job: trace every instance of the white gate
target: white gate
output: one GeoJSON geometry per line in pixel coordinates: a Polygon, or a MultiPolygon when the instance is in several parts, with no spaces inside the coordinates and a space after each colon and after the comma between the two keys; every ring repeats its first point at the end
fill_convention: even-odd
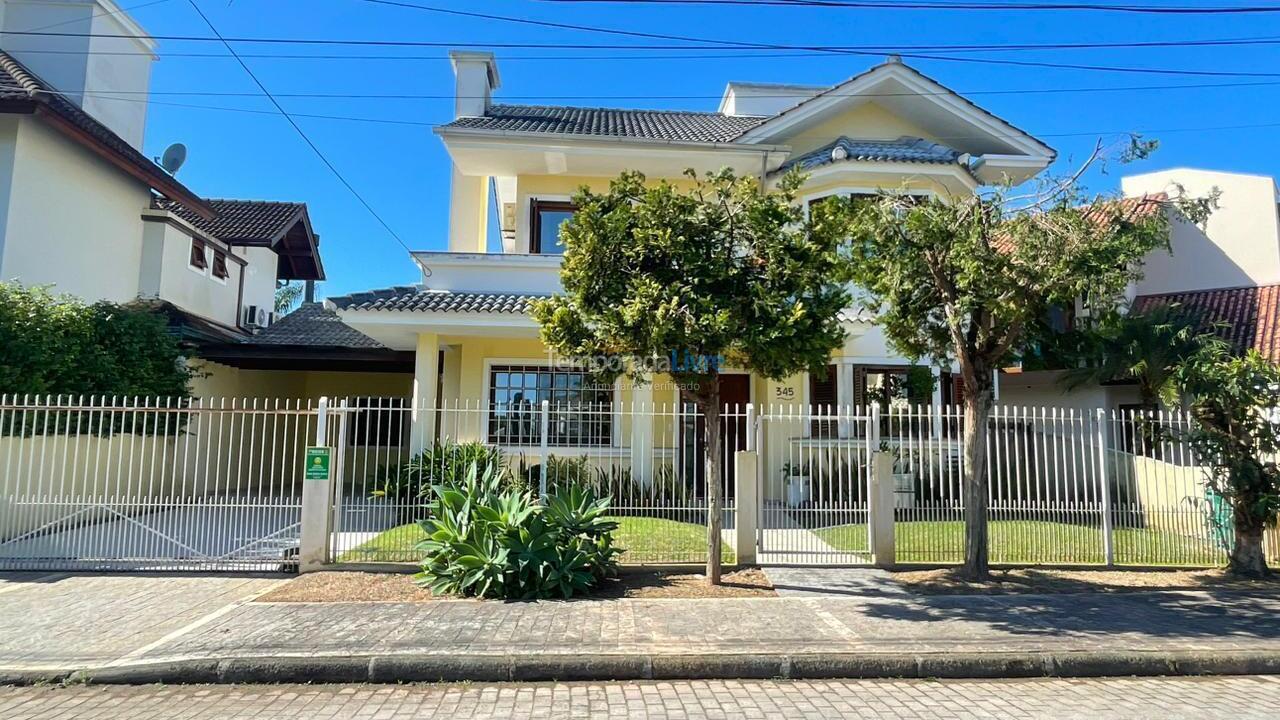
{"type": "Polygon", "coordinates": [[[316,411],[309,402],[281,400],[25,397],[0,396],[0,570],[278,570],[296,567],[301,515],[301,465],[306,445],[315,444],[316,411]]]}

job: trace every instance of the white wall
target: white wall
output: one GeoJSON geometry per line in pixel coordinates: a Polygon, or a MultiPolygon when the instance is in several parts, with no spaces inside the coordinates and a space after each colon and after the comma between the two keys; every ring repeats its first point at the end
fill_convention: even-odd
{"type": "Polygon", "coordinates": [[[1057,371],[1038,371],[1015,373],[1001,373],[999,377],[999,405],[1025,407],[1047,407],[1061,409],[1073,409],[1080,413],[1092,413],[1099,408],[1114,409],[1122,404],[1137,403],[1139,399],[1136,387],[1124,385],[1114,386],[1089,385],[1067,392],[1058,382],[1061,373],[1057,371]]]}
{"type": "Polygon", "coordinates": [[[145,222],[146,250],[141,268],[140,295],[147,297],[155,297],[172,303],[182,309],[224,325],[234,327],[238,318],[241,266],[230,259],[226,260],[229,277],[222,281],[212,275],[214,245],[205,242],[206,268],[200,272],[190,265],[192,235],[174,224],[157,221],[145,222]]]}
{"type": "Polygon", "coordinates": [[[70,293],[90,301],[103,300],[126,302],[137,298],[143,235],[141,214],[150,204],[150,189],[61,135],[32,116],[17,118],[16,136],[11,159],[5,157],[4,140],[0,140],[0,175],[12,178],[5,203],[7,214],[0,232],[3,257],[0,261],[0,280],[19,280],[27,285],[52,284],[55,292],[70,293]]]}
{"type": "Polygon", "coordinates": [[[1213,212],[1204,228],[1181,222],[1175,223],[1171,233],[1172,254],[1162,251],[1153,252],[1144,262],[1144,278],[1134,285],[1136,294],[1156,294],[1183,291],[1280,283],[1280,224],[1277,219],[1277,199],[1275,182],[1269,177],[1190,169],[1174,169],[1123,178],[1121,185],[1126,197],[1158,192],[1177,193],[1176,185],[1181,185],[1190,197],[1205,197],[1216,187],[1221,190],[1220,207],[1213,212]]]}
{"type": "Polygon", "coordinates": [[[264,308],[269,312],[273,312],[277,269],[279,257],[272,249],[260,247],[240,247],[235,249],[238,254],[249,262],[245,270],[244,296],[241,305],[254,305],[264,308]]]}
{"type": "Polygon", "coordinates": [[[39,77],[55,87],[134,146],[141,149],[143,140],[154,44],[140,27],[111,0],[0,0],[0,28],[9,31],[49,28],[77,36],[41,36],[0,34],[0,44],[39,77]],[[102,96],[113,92],[127,92],[125,101],[102,96]]]}

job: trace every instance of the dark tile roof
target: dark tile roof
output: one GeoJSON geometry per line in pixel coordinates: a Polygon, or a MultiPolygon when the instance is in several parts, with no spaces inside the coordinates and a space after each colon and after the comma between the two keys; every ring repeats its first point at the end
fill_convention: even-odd
{"type": "Polygon", "coordinates": [[[0,101],[15,103],[32,103],[47,109],[96,141],[149,178],[153,183],[152,188],[170,187],[188,196],[177,200],[196,201],[197,196],[112,130],[56,91],[54,87],[31,72],[20,62],[6,52],[0,49],[0,101]]]}
{"type": "Polygon", "coordinates": [[[272,201],[222,199],[207,199],[206,203],[217,213],[213,219],[202,218],[178,203],[158,198],[155,202],[155,207],[173,212],[199,229],[225,242],[243,242],[258,243],[274,241],[293,226],[307,212],[305,203],[272,201]]]}
{"type": "Polygon", "coordinates": [[[758,116],[734,116],[711,112],[625,109],[495,104],[489,107],[484,117],[462,117],[444,125],[442,129],[473,129],[497,131],[654,139],[696,142],[727,142],[766,119],[758,116]]]}
{"type": "Polygon", "coordinates": [[[384,348],[382,344],[342,322],[335,311],[328,309],[321,303],[303,303],[300,307],[278,319],[266,329],[244,340],[245,344],[258,345],[297,346],[339,348],[384,348]]]}
{"type": "Polygon", "coordinates": [[[875,161],[944,164],[956,163],[962,153],[949,147],[916,137],[903,136],[895,140],[856,140],[842,136],[832,143],[792,159],[779,168],[779,173],[797,167],[808,170],[825,165],[845,161],[875,161]]]}
{"type": "Polygon", "coordinates": [[[1177,304],[1186,312],[1195,316],[1206,328],[1217,323],[1223,326],[1215,331],[1239,353],[1252,348],[1273,362],[1280,362],[1280,285],[1266,285],[1138,296],[1133,303],[1132,312],[1145,312],[1158,307],[1177,304]]]}
{"type": "Polygon", "coordinates": [[[462,312],[522,314],[527,312],[530,301],[546,297],[541,295],[434,291],[415,286],[398,286],[390,288],[373,290],[328,298],[328,302],[340,310],[376,310],[432,312],[462,312]]]}

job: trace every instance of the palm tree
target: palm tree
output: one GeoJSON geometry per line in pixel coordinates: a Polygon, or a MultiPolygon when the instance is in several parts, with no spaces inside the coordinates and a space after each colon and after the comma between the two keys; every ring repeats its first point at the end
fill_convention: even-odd
{"type": "Polygon", "coordinates": [[[1066,389],[1071,390],[1089,384],[1131,380],[1137,383],[1141,404],[1152,409],[1162,400],[1169,404],[1176,404],[1175,372],[1204,346],[1206,333],[1197,316],[1184,310],[1177,304],[1169,304],[1140,313],[1110,316],[1085,333],[1076,350],[1070,354],[1076,366],[1063,373],[1060,381],[1066,389]]]}
{"type": "Polygon", "coordinates": [[[298,301],[302,297],[304,289],[302,285],[297,285],[286,282],[276,288],[274,301],[275,311],[276,315],[282,315],[287,313],[298,301]]]}

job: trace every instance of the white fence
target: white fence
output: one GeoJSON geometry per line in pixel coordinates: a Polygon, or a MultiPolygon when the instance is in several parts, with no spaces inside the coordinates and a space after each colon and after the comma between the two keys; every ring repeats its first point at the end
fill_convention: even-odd
{"type": "MultiPolygon", "coordinates": [[[[0,397],[0,569],[276,569],[297,566],[304,514],[303,452],[309,444],[334,447],[332,495],[323,499],[322,559],[347,563],[416,562],[431,484],[457,477],[467,458],[485,457],[515,486],[544,492],[573,482],[610,495],[625,563],[658,564],[705,563],[708,512],[701,423],[693,407],[608,404],[575,407],[462,405],[415,407],[405,398],[349,398],[318,405],[299,401],[0,397]]],[[[790,564],[864,564],[872,561],[871,529],[888,518],[872,516],[873,460],[879,452],[892,457],[892,519],[898,564],[959,563],[963,554],[962,414],[959,408],[809,408],[789,406],[725,408],[721,441],[724,560],[790,564]],[[749,450],[751,472],[737,475],[736,453],[749,450]],[[749,513],[739,513],[738,496],[749,498],[749,513]]],[[[1052,565],[1209,566],[1224,564],[1231,538],[1230,515],[1203,484],[1204,473],[1179,435],[1188,420],[1177,414],[1142,417],[1114,412],[1000,407],[990,421],[988,436],[990,551],[994,563],[1052,565]]],[[[1274,535],[1268,535],[1268,556],[1279,559],[1274,535]]]]}

